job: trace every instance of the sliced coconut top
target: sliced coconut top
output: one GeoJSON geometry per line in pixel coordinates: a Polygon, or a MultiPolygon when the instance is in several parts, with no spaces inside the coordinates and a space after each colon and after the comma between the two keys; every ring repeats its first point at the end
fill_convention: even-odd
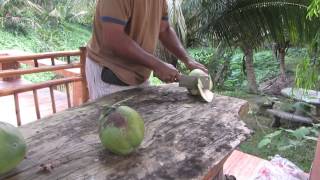
{"type": "Polygon", "coordinates": [[[198,80],[197,87],[199,91],[202,98],[207,102],[212,102],[214,95],[212,91],[205,86],[203,84],[200,78],[198,80]]]}

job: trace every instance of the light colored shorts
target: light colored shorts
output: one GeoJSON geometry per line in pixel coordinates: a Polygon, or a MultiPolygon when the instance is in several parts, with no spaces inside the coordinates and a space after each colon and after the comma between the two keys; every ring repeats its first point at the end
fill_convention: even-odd
{"type": "Polygon", "coordinates": [[[123,86],[115,85],[103,82],[101,79],[101,75],[103,67],[89,58],[88,56],[86,59],[85,69],[87,82],[89,94],[90,101],[92,101],[107,95],[117,92],[134,88],[139,87],[145,87],[149,86],[149,81],[147,81],[140,85],[136,86],[123,86]]]}

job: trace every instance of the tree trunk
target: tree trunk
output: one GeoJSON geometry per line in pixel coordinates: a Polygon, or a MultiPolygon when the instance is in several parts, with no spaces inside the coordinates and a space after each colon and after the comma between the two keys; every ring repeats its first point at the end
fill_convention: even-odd
{"type": "MultiPolygon", "coordinates": [[[[186,38],[186,31],[187,33],[185,21],[182,11],[181,7],[182,3],[182,0],[167,0],[168,4],[168,8],[170,25],[174,28],[177,35],[182,43],[183,44],[185,44],[186,38]]],[[[178,59],[167,50],[166,49],[161,43],[158,43],[157,49],[156,50],[155,55],[162,60],[175,66],[176,67],[178,59]]]]}
{"type": "Polygon", "coordinates": [[[277,43],[272,43],[271,47],[272,45],[272,50],[273,56],[275,60],[279,61],[279,57],[277,56],[279,56],[278,52],[278,48],[279,44],[277,43]]]}
{"type": "Polygon", "coordinates": [[[285,62],[286,48],[279,48],[279,52],[280,68],[281,78],[285,80],[286,78],[286,71],[285,62]]]}
{"type": "Polygon", "coordinates": [[[215,75],[213,81],[214,87],[221,86],[223,85],[227,75],[230,68],[230,60],[225,59],[224,63],[220,67],[218,71],[215,75]]]}
{"type": "Polygon", "coordinates": [[[256,79],[254,68],[253,61],[253,49],[250,47],[244,47],[246,48],[242,48],[245,55],[245,61],[247,78],[248,82],[249,90],[251,93],[258,93],[258,88],[257,84],[256,79]]]}

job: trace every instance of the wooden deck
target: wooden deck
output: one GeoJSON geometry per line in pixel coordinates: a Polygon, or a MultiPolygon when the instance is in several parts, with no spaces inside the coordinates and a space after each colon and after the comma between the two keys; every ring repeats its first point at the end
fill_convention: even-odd
{"type": "MultiPolygon", "coordinates": [[[[271,165],[271,162],[268,161],[252,155],[241,152],[242,151],[235,150],[229,157],[224,165],[224,173],[228,175],[232,175],[236,177],[237,180],[255,180],[258,173],[260,169],[268,165],[268,164],[271,165]]],[[[310,175],[307,173],[305,173],[305,176],[307,177],[310,175]]],[[[319,179],[314,179],[317,180],[319,179]]]]}
{"type": "MultiPolygon", "coordinates": [[[[21,117],[22,124],[26,124],[34,121],[37,119],[36,112],[34,104],[33,93],[31,92],[27,92],[19,94],[20,107],[21,117]]],[[[14,102],[14,96],[5,96],[0,98],[0,112],[1,116],[0,121],[7,122],[15,126],[17,125],[16,118],[14,102]]],[[[41,117],[44,117],[52,114],[52,108],[49,88],[45,88],[37,91],[38,92],[38,96],[40,109],[41,117]]],[[[54,92],[57,108],[57,112],[63,111],[68,108],[67,98],[66,94],[58,91],[54,92]]],[[[11,82],[0,81],[0,89],[13,87],[21,85],[29,84],[31,83],[25,80],[20,79],[15,81],[11,82]]]]}
{"type": "Polygon", "coordinates": [[[266,160],[259,158],[255,156],[251,155],[235,150],[231,155],[226,162],[224,166],[224,173],[226,174],[235,176],[238,180],[254,180],[257,174],[261,167],[262,167],[267,163],[271,163],[266,160]]]}

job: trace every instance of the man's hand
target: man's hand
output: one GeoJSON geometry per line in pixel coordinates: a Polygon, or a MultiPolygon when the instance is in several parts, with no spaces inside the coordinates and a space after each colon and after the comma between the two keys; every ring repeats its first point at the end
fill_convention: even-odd
{"type": "Polygon", "coordinates": [[[185,63],[185,64],[189,70],[198,69],[200,69],[206,73],[208,73],[208,71],[206,67],[202,64],[194,60],[189,58],[185,63]]]}
{"type": "Polygon", "coordinates": [[[154,72],[157,77],[161,80],[167,83],[170,83],[178,81],[180,77],[180,75],[178,71],[173,65],[163,62],[159,62],[155,68],[154,67],[154,72]]]}

